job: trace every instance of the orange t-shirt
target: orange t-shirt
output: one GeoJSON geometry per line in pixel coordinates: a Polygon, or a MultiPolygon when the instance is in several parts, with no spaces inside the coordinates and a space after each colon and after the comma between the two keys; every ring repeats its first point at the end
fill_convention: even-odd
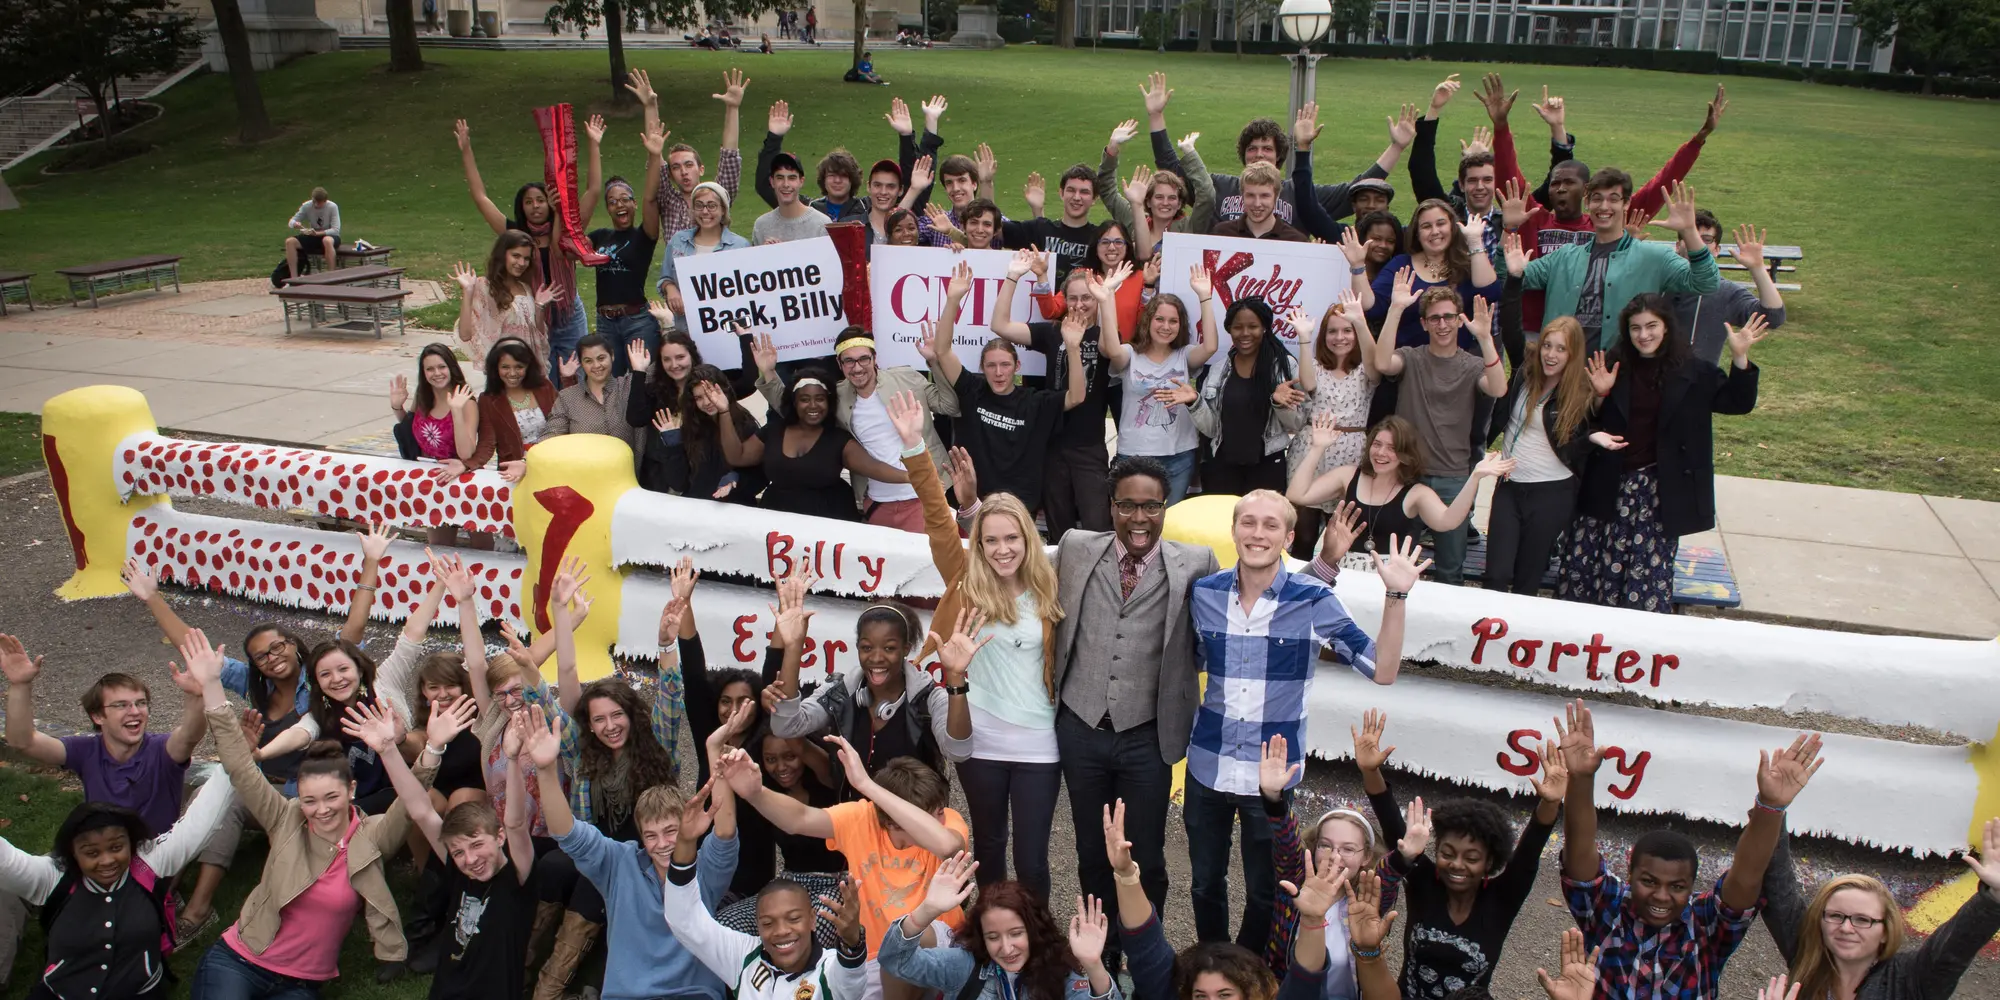
{"type": "MultiPolygon", "coordinates": [[[[835,834],[826,841],[828,848],[843,852],[860,895],[860,916],[866,930],[869,958],[873,958],[892,924],[918,907],[927,891],[928,882],[944,860],[919,845],[898,851],[879,822],[875,805],[867,801],[840,803],[825,809],[835,834]]],[[[942,820],[947,829],[969,840],[969,827],[956,811],[946,808],[942,820]]],[[[955,930],[963,926],[963,911],[953,909],[939,918],[955,930]]]]}

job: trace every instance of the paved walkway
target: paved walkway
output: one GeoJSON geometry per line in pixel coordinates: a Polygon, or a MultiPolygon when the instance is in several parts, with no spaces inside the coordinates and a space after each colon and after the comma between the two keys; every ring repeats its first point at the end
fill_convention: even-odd
{"type": "MultiPolygon", "coordinates": [[[[438,334],[416,331],[404,336],[321,330],[288,336],[264,281],[252,279],[191,285],[182,294],[142,292],[114,297],[101,309],[58,307],[0,317],[0,411],[38,412],[45,399],[73,387],[110,382],[144,390],[161,427],[226,436],[294,442],[390,454],[386,392],[392,374],[411,373],[411,359],[438,334]]],[[[1716,484],[1719,528],[1692,540],[1724,550],[1740,583],[1744,613],[1826,625],[1989,639],[2000,633],[2000,503],[1721,476],[1716,484]]],[[[416,281],[412,307],[438,301],[436,284],[416,281]]]]}

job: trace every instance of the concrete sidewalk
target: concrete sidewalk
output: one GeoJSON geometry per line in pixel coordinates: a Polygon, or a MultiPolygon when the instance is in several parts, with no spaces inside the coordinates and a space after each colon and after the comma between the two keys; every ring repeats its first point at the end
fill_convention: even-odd
{"type": "MultiPolygon", "coordinates": [[[[320,330],[286,337],[280,314],[263,281],[192,284],[185,295],[146,292],[113,297],[102,310],[69,307],[13,312],[0,321],[0,411],[38,412],[46,399],[70,388],[105,382],[144,390],[162,428],[392,454],[386,392],[393,374],[414,374],[412,360],[425,344],[448,336],[416,330],[403,337],[320,330]]],[[[1689,540],[1724,550],[1740,585],[1743,613],[1813,624],[1988,639],[2000,633],[2000,503],[1722,476],[1717,481],[1718,528],[1689,540]]],[[[435,301],[436,286],[421,282],[411,305],[435,301]]]]}

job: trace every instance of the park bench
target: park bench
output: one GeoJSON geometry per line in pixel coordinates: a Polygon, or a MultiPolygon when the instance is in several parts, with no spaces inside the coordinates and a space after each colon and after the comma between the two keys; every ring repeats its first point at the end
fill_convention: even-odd
{"type": "Polygon", "coordinates": [[[1101,40],[1124,41],[1136,41],[1140,38],[1138,30],[1129,30],[1127,31],[1104,31],[1099,33],[1097,37],[1101,40]]]}
{"type": "MultiPolygon", "coordinates": [[[[344,244],[336,248],[336,270],[364,266],[382,266],[387,264],[395,249],[391,246],[370,246],[366,249],[356,249],[353,244],[344,244]]],[[[316,249],[309,253],[302,247],[299,260],[300,276],[326,269],[323,253],[316,249]]]]}
{"type": "Polygon", "coordinates": [[[287,336],[292,333],[292,321],[295,315],[306,323],[307,329],[359,321],[370,323],[377,338],[381,340],[384,321],[394,321],[400,334],[407,334],[403,313],[403,300],[412,292],[404,288],[350,285],[292,284],[271,291],[284,303],[287,336]],[[339,313],[339,320],[331,323],[326,319],[329,310],[339,313]]]}
{"type": "Polygon", "coordinates": [[[32,312],[34,307],[32,301],[30,283],[34,273],[23,271],[0,271],[0,316],[6,315],[8,301],[24,301],[32,312]]]}
{"type": "Polygon", "coordinates": [[[79,304],[75,299],[79,290],[86,291],[93,308],[97,307],[99,294],[150,284],[155,291],[160,290],[162,281],[171,280],[176,292],[180,293],[179,255],[148,255],[144,256],[57,269],[57,273],[67,279],[73,306],[79,304]]]}
{"type": "MultiPolygon", "coordinates": [[[[1796,246],[1766,246],[1764,254],[1776,288],[1783,293],[1801,291],[1801,286],[1795,281],[1788,282],[1779,280],[1782,275],[1796,275],[1798,263],[1803,261],[1803,248],[1796,246]]],[[[1725,272],[1746,272],[1748,267],[1735,258],[1737,247],[1732,243],[1722,243],[1719,247],[1723,260],[1718,260],[1718,267],[1725,272]]],[[[1729,280],[1751,287],[1752,282],[1731,277],[1729,280]]]]}
{"type": "Polygon", "coordinates": [[[363,286],[400,288],[404,268],[379,265],[360,266],[339,268],[331,272],[322,272],[285,279],[284,286],[363,286]]]}
{"type": "MultiPolygon", "coordinates": [[[[1675,605],[1720,608],[1735,608],[1741,605],[1741,595],[1724,553],[1713,547],[1688,544],[1683,540],[1675,557],[1673,592],[1675,605]]],[[[1482,537],[1468,543],[1464,567],[1465,579],[1476,580],[1483,576],[1486,564],[1486,537],[1482,537]]],[[[1558,584],[1553,562],[1544,576],[1542,586],[1551,590],[1558,584]]]]}

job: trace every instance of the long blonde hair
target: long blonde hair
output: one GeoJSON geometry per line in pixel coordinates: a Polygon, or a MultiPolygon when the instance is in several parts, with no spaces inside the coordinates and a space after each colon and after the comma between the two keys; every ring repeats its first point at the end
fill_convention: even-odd
{"type": "Polygon", "coordinates": [[[971,604],[985,615],[990,623],[1012,625],[1017,621],[1016,604],[985,559],[981,541],[985,521],[992,517],[1013,517],[1022,532],[1026,552],[1018,572],[1035,598],[1041,619],[1051,623],[1062,620],[1063,613],[1058,600],[1057,577],[1030,513],[1019,499],[1011,494],[1000,492],[983,497],[970,529],[971,550],[961,584],[962,591],[971,604]]]}
{"type": "MultiPolygon", "coordinates": [[[[1564,368],[1556,380],[1557,421],[1555,427],[1544,429],[1550,441],[1558,447],[1569,442],[1586,420],[1594,393],[1589,384],[1586,366],[1588,347],[1583,327],[1574,317],[1566,316],[1550,320],[1540,337],[1561,336],[1566,340],[1570,350],[1564,368]]],[[[1538,339],[1532,359],[1523,357],[1522,365],[1527,368],[1524,392],[1527,406],[1534,406],[1547,390],[1546,379],[1539,357],[1540,343],[1538,339]]]]}
{"type": "Polygon", "coordinates": [[[1851,889],[1869,893],[1879,900],[1884,910],[1883,941],[1875,960],[1879,962],[1894,956],[1903,944],[1906,932],[1902,911],[1893,896],[1880,880],[1864,874],[1849,874],[1836,877],[1821,886],[1806,909],[1799,932],[1796,954],[1790,971],[1794,982],[1801,985],[1801,997],[1821,998],[1831,995],[1838,983],[1838,970],[1826,945],[1823,918],[1832,896],[1839,891],[1851,889]]]}

